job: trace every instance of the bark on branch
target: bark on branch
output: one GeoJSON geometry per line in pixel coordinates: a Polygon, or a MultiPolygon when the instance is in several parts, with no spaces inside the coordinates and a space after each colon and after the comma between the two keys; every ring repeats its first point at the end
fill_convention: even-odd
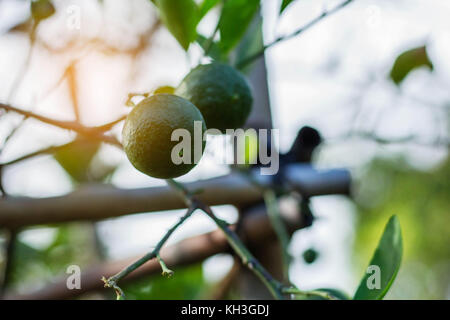
{"type": "MultiPolygon", "coordinates": [[[[105,185],[95,185],[83,187],[72,193],[63,196],[37,199],[33,198],[9,197],[0,201],[0,226],[8,229],[34,225],[58,223],[85,220],[93,221],[130,214],[160,211],[185,208],[185,205],[176,193],[166,186],[135,189],[120,189],[105,185]]],[[[211,206],[229,204],[240,207],[263,200],[262,191],[239,173],[233,173],[226,176],[185,184],[191,191],[202,190],[197,197],[203,202],[211,206]]],[[[347,170],[336,169],[324,171],[318,171],[308,165],[290,165],[285,171],[285,179],[290,186],[304,195],[311,196],[331,194],[348,194],[350,186],[350,175],[347,170]]],[[[261,176],[255,173],[255,178],[263,185],[271,182],[271,176],[261,176]]]]}

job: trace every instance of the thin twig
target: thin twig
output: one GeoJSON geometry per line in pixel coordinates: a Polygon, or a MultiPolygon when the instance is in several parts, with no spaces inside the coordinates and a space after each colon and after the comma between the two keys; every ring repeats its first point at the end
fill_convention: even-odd
{"type": "Polygon", "coordinates": [[[83,131],[86,129],[82,125],[76,122],[72,121],[66,121],[58,120],[39,115],[35,113],[17,108],[6,104],[0,103],[0,109],[5,109],[3,110],[14,112],[29,118],[33,118],[42,122],[48,124],[59,127],[65,129],[75,131],[83,131]]]}
{"type": "Polygon", "coordinates": [[[118,299],[124,299],[125,295],[118,285],[118,282],[123,278],[141,266],[145,263],[152,259],[157,258],[164,272],[169,274],[173,273],[166,266],[159,256],[160,251],[163,246],[178,227],[182,225],[193,213],[196,209],[196,207],[192,206],[188,208],[188,209],[185,215],[183,215],[177,223],[169,229],[153,250],[147,254],[115,275],[107,279],[103,277],[102,279],[105,283],[105,287],[113,288],[116,292],[118,299]]]}
{"type": "Polygon", "coordinates": [[[0,164],[0,167],[9,166],[41,155],[52,154],[53,154],[73,144],[73,140],[72,142],[57,146],[52,146],[45,148],[39,150],[25,155],[9,161],[0,164]]]}
{"type": "Polygon", "coordinates": [[[289,34],[284,36],[281,36],[264,46],[261,50],[246,58],[239,62],[236,67],[239,69],[242,69],[252,62],[264,55],[265,50],[281,42],[288,40],[297,36],[305,31],[309,29],[320,21],[324,18],[331,15],[336,12],[345,7],[355,0],[346,0],[340,4],[330,10],[324,12],[320,15],[312,20],[304,26],[289,34]]]}
{"type": "Polygon", "coordinates": [[[308,298],[309,297],[319,297],[328,300],[337,300],[337,298],[329,294],[330,293],[315,290],[309,291],[303,291],[297,288],[293,287],[288,287],[290,288],[284,288],[282,289],[283,293],[287,294],[291,294],[308,298]]]}
{"type": "Polygon", "coordinates": [[[157,261],[158,261],[162,269],[162,275],[165,276],[170,277],[175,273],[172,270],[167,267],[165,263],[162,259],[159,254],[156,254],[157,261]]]}
{"type": "MultiPolygon", "coordinates": [[[[97,127],[87,127],[77,122],[73,121],[66,121],[58,120],[47,117],[28,111],[16,108],[12,106],[6,104],[0,103],[0,109],[4,109],[4,110],[17,113],[24,116],[28,118],[33,118],[42,122],[48,124],[64,129],[74,131],[81,134],[90,136],[99,140],[116,146],[121,148],[122,146],[120,142],[114,137],[103,134],[103,129],[107,130],[112,127],[111,124],[108,124],[97,127]]],[[[114,124],[123,120],[123,117],[113,122],[114,124]]]]}
{"type": "Polygon", "coordinates": [[[273,278],[270,274],[259,262],[244,245],[235,232],[230,229],[228,223],[215,216],[215,215],[209,206],[199,201],[181,184],[173,180],[167,180],[170,186],[177,190],[182,194],[183,198],[187,204],[195,204],[197,207],[208,215],[224,233],[230,245],[241,259],[243,264],[247,267],[264,283],[275,299],[285,299],[281,290],[282,284],[273,278]]]}
{"type": "Polygon", "coordinates": [[[111,130],[114,126],[123,121],[126,119],[126,115],[124,115],[117,119],[108,123],[99,126],[93,127],[95,130],[102,131],[107,131],[111,130]]]}
{"type": "Polygon", "coordinates": [[[217,24],[213,32],[209,38],[208,37],[207,42],[205,45],[203,56],[205,57],[208,56],[210,50],[211,50],[214,39],[216,35],[219,30],[220,24],[219,25],[220,19],[218,23],[217,21],[217,24]]]}

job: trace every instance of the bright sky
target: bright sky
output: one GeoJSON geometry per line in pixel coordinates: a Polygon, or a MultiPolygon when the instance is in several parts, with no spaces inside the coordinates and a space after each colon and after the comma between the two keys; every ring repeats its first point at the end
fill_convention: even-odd
{"type": "MultiPolygon", "coordinates": [[[[350,123],[358,130],[372,130],[386,138],[418,135],[423,143],[429,142],[448,130],[442,120],[446,113],[439,106],[450,98],[450,2],[446,0],[357,0],[352,5],[300,36],[270,49],[267,53],[267,61],[274,127],[281,129],[280,145],[282,152],[287,150],[300,127],[306,124],[315,126],[328,138],[335,138],[346,131],[350,123]],[[421,69],[413,72],[399,90],[386,77],[395,58],[401,51],[427,43],[429,54],[436,68],[433,73],[421,69]]],[[[100,124],[114,119],[127,111],[124,102],[129,92],[146,92],[164,84],[175,85],[198,59],[198,48],[192,48],[189,60],[165,30],[158,34],[153,46],[133,64],[129,58],[122,56],[106,56],[93,50],[53,56],[40,47],[33,51],[30,69],[16,95],[9,100],[14,105],[50,116],[65,119],[73,118],[65,81],[51,91],[61,76],[64,65],[73,58],[78,58],[83,122],[88,125],[100,124]]],[[[315,200],[313,204],[319,220],[312,229],[295,233],[290,252],[297,258],[291,269],[292,280],[306,289],[318,286],[335,286],[351,292],[356,284],[350,264],[353,216],[351,202],[337,197],[326,197],[315,200]],[[321,250],[321,259],[311,267],[301,262],[301,253],[311,245],[321,250]]],[[[43,24],[39,34],[46,43],[60,47],[70,38],[99,36],[114,44],[132,46],[140,32],[151,23],[152,17],[147,0],[105,1],[106,10],[101,14],[96,1],[55,1],[59,9],[58,16],[43,24]],[[79,5],[82,9],[80,30],[67,30],[67,5],[79,5]]],[[[107,243],[112,257],[116,258],[141,253],[154,245],[178,216],[178,212],[124,217],[100,223],[100,233],[107,243]]],[[[347,167],[355,171],[376,154],[406,152],[413,164],[421,167],[434,165],[447,155],[447,150],[413,145],[391,146],[381,149],[373,144],[356,140],[340,143],[330,141],[318,155],[318,165],[326,167],[347,167]]],[[[40,197],[62,194],[71,191],[72,187],[64,172],[51,157],[43,157],[9,168],[5,173],[5,188],[12,194],[40,197]]],[[[276,17],[278,1],[264,1],[265,34],[267,43],[277,35],[291,32],[340,1],[301,0],[294,3],[280,19],[276,17]]],[[[0,158],[5,161],[45,146],[62,143],[74,137],[70,134],[29,120],[12,140],[0,158]]],[[[25,60],[27,51],[27,38],[3,33],[0,37],[0,101],[7,101],[12,84],[25,60]]],[[[111,147],[104,147],[98,158],[109,163],[121,164],[113,179],[115,185],[126,188],[156,185],[165,183],[140,174],[128,162],[123,154],[111,147]]],[[[2,0],[0,4],[0,31],[4,31],[24,15],[27,9],[24,1],[2,0]]],[[[173,241],[214,229],[214,225],[198,213],[175,234],[173,241]]],[[[201,164],[181,180],[193,180],[226,173],[228,169],[205,158],[201,164]]],[[[214,263],[214,258],[205,263],[205,272],[211,280],[226,272],[216,265],[228,266],[221,255],[221,263],[214,263]]],[[[10,115],[0,118],[0,138],[21,118],[10,115]]],[[[237,216],[233,208],[221,207],[216,210],[223,218],[233,221],[237,216]]],[[[23,236],[32,243],[52,236],[50,231],[38,235],[30,231],[23,236]]],[[[200,26],[205,34],[213,28],[215,16],[213,11],[200,26]]]]}

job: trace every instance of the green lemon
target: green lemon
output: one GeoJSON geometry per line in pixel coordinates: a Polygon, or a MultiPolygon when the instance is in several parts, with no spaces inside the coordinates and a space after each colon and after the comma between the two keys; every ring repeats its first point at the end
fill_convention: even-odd
{"type": "MultiPolygon", "coordinates": [[[[207,129],[201,113],[192,103],[185,99],[171,94],[158,94],[142,100],[130,113],[126,119],[122,133],[123,137],[123,146],[128,158],[135,168],[151,177],[166,179],[178,177],[187,173],[196,165],[195,156],[197,151],[195,145],[194,122],[199,120],[202,133],[207,129]],[[174,161],[173,154],[174,147],[183,141],[180,137],[179,141],[171,141],[172,134],[175,129],[186,129],[189,134],[190,138],[188,146],[191,156],[189,160],[179,164],[174,161]]],[[[205,144],[201,134],[200,153],[200,157],[203,152],[205,144]]],[[[176,155],[183,156],[183,150],[176,155]]],[[[186,152],[185,156],[189,156],[186,152]]]]}
{"type": "Polygon", "coordinates": [[[176,90],[176,94],[192,102],[202,113],[208,128],[213,128],[218,129],[225,134],[225,129],[234,129],[242,127],[245,123],[250,113],[253,100],[249,85],[242,74],[230,66],[222,63],[212,63],[210,64],[197,66],[186,76],[176,90]]]}

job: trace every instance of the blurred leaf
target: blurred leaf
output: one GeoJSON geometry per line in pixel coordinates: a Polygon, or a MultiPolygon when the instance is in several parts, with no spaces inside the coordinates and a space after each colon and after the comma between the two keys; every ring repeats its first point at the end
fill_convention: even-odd
{"type": "MultiPolygon", "coordinates": [[[[263,36],[262,27],[262,17],[256,17],[258,18],[253,20],[250,26],[247,30],[243,38],[238,47],[236,57],[236,65],[239,66],[241,62],[245,60],[260,51],[264,48],[263,36]]],[[[244,68],[240,70],[244,73],[250,70],[251,64],[249,64],[244,68]]]]}
{"type": "Polygon", "coordinates": [[[199,21],[215,6],[219,3],[220,0],[203,0],[199,7],[199,21]]]}
{"type": "Polygon", "coordinates": [[[415,69],[419,68],[424,66],[430,69],[428,70],[433,70],[433,65],[429,58],[426,50],[426,46],[423,46],[406,51],[399,55],[394,63],[390,73],[390,78],[398,85],[404,80],[409,73],[415,69]]]}
{"type": "Polygon", "coordinates": [[[42,259],[42,252],[32,247],[18,239],[16,242],[14,249],[14,257],[17,262],[22,261],[24,261],[28,259],[32,260],[35,259],[42,259]]]}
{"type": "Polygon", "coordinates": [[[91,162],[89,168],[89,181],[96,182],[98,182],[109,183],[113,175],[116,171],[118,168],[118,166],[105,163],[106,162],[101,159],[97,158],[94,158],[91,162]]]}
{"type": "Polygon", "coordinates": [[[226,55],[224,55],[219,47],[217,42],[213,41],[211,43],[209,39],[204,36],[199,34],[197,37],[197,43],[201,46],[203,50],[208,52],[208,56],[214,60],[219,61],[225,61],[227,60],[226,55]]]}
{"type": "Polygon", "coordinates": [[[283,0],[280,8],[280,14],[284,11],[289,4],[291,4],[291,2],[295,1],[293,0],[283,0]]]}
{"type": "Polygon", "coordinates": [[[34,19],[39,22],[40,21],[46,19],[50,17],[55,13],[55,9],[51,1],[47,0],[37,0],[31,2],[31,12],[33,19],[34,19]]]}
{"type": "Polygon", "coordinates": [[[221,39],[220,40],[220,47],[223,52],[228,52],[236,45],[244,34],[251,21],[258,10],[260,1],[258,0],[229,0],[224,3],[219,22],[219,27],[221,39]]]}
{"type": "Polygon", "coordinates": [[[155,0],[154,2],[157,6],[160,12],[161,19],[168,29],[186,51],[187,50],[191,42],[195,41],[196,37],[196,27],[199,20],[199,10],[197,5],[194,0],[155,0]]]}
{"type": "MultiPolygon", "coordinates": [[[[72,223],[62,225],[56,228],[44,226],[44,229],[51,229],[46,232],[54,232],[54,236],[48,246],[36,248],[31,246],[33,242],[32,238],[26,241],[19,235],[15,243],[14,252],[12,262],[11,285],[11,289],[18,288],[27,288],[32,289],[37,285],[41,286],[54,280],[55,276],[64,274],[68,265],[72,264],[76,264],[83,267],[91,263],[95,253],[95,249],[92,244],[93,238],[92,232],[87,223],[72,223]]],[[[28,229],[39,231],[40,227],[28,229]]]]}
{"type": "MultiPolygon", "coordinates": [[[[317,291],[327,293],[333,297],[340,300],[350,300],[350,297],[344,292],[338,289],[330,288],[319,288],[321,289],[316,289],[312,291],[317,291]]],[[[318,296],[311,296],[307,298],[305,299],[307,300],[326,300],[328,299],[318,296]]],[[[305,298],[300,296],[297,298],[304,300],[305,298]]]]}
{"type": "Polygon", "coordinates": [[[178,300],[185,299],[187,300],[198,299],[200,295],[205,289],[205,283],[203,275],[203,269],[201,264],[197,264],[186,267],[174,269],[174,275],[169,279],[160,275],[155,275],[150,277],[146,277],[142,279],[122,287],[128,299],[135,300],[151,300],[155,299],[168,300],[178,300]]]}
{"type": "Polygon", "coordinates": [[[360,270],[364,268],[371,257],[365,244],[378,241],[380,229],[384,227],[386,220],[395,213],[401,219],[402,227],[405,231],[402,236],[404,248],[402,259],[402,268],[395,281],[395,286],[388,292],[389,298],[400,299],[446,299],[450,282],[449,272],[450,240],[450,196],[450,157],[431,168],[418,168],[412,165],[410,158],[406,156],[395,156],[387,158],[376,158],[364,168],[364,173],[358,179],[359,190],[355,197],[357,212],[356,236],[354,244],[355,258],[354,262],[360,270]]]}
{"type": "Polygon", "coordinates": [[[92,141],[85,138],[78,138],[54,154],[56,160],[73,179],[75,182],[85,182],[89,180],[88,170],[92,159],[97,152],[100,146],[100,142],[96,141],[92,141]]]}
{"type": "Polygon", "coordinates": [[[371,289],[368,288],[367,281],[372,275],[367,273],[363,277],[357,290],[354,296],[354,300],[378,300],[383,298],[393,283],[400,267],[403,250],[401,231],[400,225],[397,217],[395,215],[391,217],[386,226],[383,234],[374,255],[369,264],[369,266],[378,266],[380,269],[380,289],[373,288],[371,289]]]}

